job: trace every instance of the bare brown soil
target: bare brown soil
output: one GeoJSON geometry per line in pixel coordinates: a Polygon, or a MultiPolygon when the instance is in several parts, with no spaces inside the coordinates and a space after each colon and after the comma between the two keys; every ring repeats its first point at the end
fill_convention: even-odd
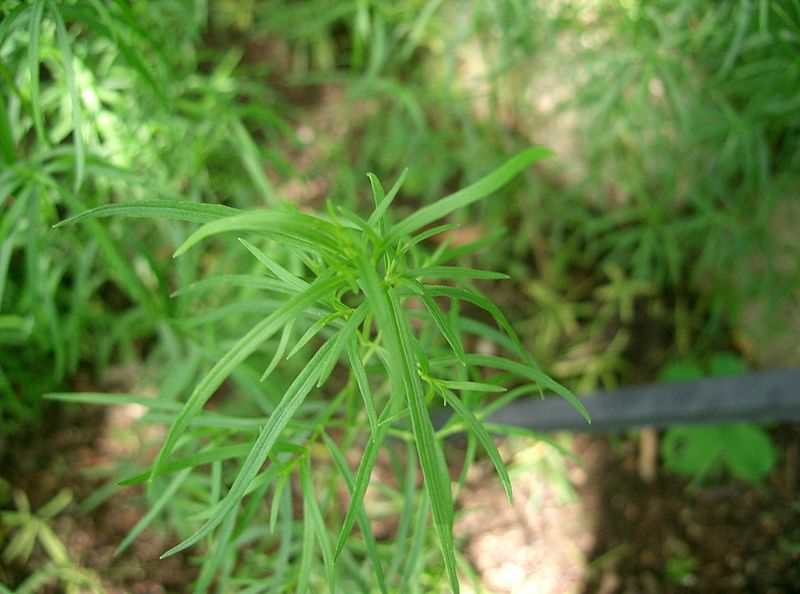
{"type": "Polygon", "coordinates": [[[598,440],[597,446],[604,450],[594,479],[586,487],[600,495],[596,530],[597,543],[592,554],[594,568],[583,592],[587,594],[711,593],[786,594],[800,592],[800,510],[797,486],[798,454],[800,447],[800,424],[776,427],[773,434],[779,453],[779,464],[763,485],[752,485],[720,476],[697,488],[690,488],[688,481],[660,472],[652,483],[644,481],[638,475],[634,442],[629,440],[612,450],[607,439],[598,440]]]}

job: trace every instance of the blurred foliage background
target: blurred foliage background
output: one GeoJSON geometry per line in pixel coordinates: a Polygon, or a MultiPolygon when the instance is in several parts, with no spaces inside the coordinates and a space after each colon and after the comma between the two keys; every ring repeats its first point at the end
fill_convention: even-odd
{"type": "MultiPolygon", "coordinates": [[[[99,1],[7,0],[0,3],[0,445],[42,418],[42,393],[54,391],[104,391],[114,386],[114,369],[134,368],[121,389],[182,395],[214,357],[260,311],[254,288],[222,287],[210,303],[199,304],[190,290],[173,294],[205,276],[254,266],[235,241],[214,240],[208,250],[173,260],[169,257],[192,229],[187,223],[116,218],[53,229],[57,222],[99,205],[154,198],[214,203],[252,209],[289,201],[304,209],[324,208],[326,200],[360,211],[371,205],[366,171],[388,181],[410,169],[397,206],[408,211],[478,179],[524,146],[545,145],[557,154],[461,217],[454,243],[494,238],[494,244],[466,263],[508,273],[513,280],[487,286],[544,369],[577,391],[654,379],[669,362],[691,360],[704,368],[718,353],[732,351],[750,368],[798,363],[800,290],[800,4],[794,0],[749,0],[708,3],[585,0],[580,2],[505,0],[501,2],[216,0],[99,1]]],[[[257,373],[245,367],[237,373],[231,392],[259,396],[257,373]]]]}

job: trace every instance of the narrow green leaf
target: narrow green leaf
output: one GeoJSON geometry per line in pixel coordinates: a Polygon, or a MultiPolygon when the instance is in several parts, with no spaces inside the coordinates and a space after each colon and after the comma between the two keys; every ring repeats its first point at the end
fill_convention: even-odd
{"type": "Polygon", "coordinates": [[[376,207],[367,222],[371,227],[378,223],[381,232],[381,236],[385,236],[389,229],[389,222],[386,214],[389,207],[398,193],[408,173],[407,167],[402,173],[391,189],[388,195],[384,195],[384,191],[378,179],[374,174],[370,173],[368,175],[371,184],[376,207]]]}
{"type": "Polygon", "coordinates": [[[375,210],[371,216],[372,222],[374,225],[380,219],[381,215],[375,213],[384,201],[385,197],[385,192],[379,180],[376,175],[370,172],[367,176],[370,182],[375,206],[375,210]]]}
{"type": "Polygon", "coordinates": [[[452,390],[499,393],[507,391],[504,387],[493,384],[469,381],[457,381],[436,379],[436,384],[443,386],[452,390]]]}
{"type": "Polygon", "coordinates": [[[34,0],[31,11],[29,31],[28,60],[30,83],[30,94],[32,114],[37,135],[44,143],[49,144],[49,140],[45,130],[43,110],[40,99],[40,75],[39,71],[40,63],[39,47],[43,14],[45,6],[45,0],[34,0]]]}
{"type": "Polygon", "coordinates": [[[166,505],[174,496],[178,489],[190,474],[192,468],[186,468],[184,471],[175,476],[155,502],[151,504],[147,512],[135,525],[119,545],[114,554],[116,556],[120,555],[157,516],[166,505]]]}
{"type": "MultiPolygon", "coordinates": [[[[390,425],[389,423],[379,423],[377,434],[373,434],[365,446],[362,455],[351,492],[351,499],[349,508],[345,515],[335,549],[334,558],[338,557],[344,548],[354,524],[359,515],[363,510],[363,500],[371,479],[372,472],[379,452],[387,436],[390,425]]],[[[384,421],[384,415],[388,417],[388,406],[380,419],[384,421]]]]}
{"type": "Polygon", "coordinates": [[[297,290],[302,290],[308,287],[308,283],[287,270],[264,252],[249,242],[239,237],[239,242],[243,244],[248,251],[270,270],[275,277],[297,290]]]}
{"type": "Polygon", "coordinates": [[[92,404],[109,405],[134,404],[144,406],[156,410],[162,410],[168,412],[174,412],[180,410],[181,406],[179,403],[142,395],[107,393],[75,392],[77,393],[48,393],[43,395],[44,398],[63,402],[75,402],[92,404]]]}
{"type": "Polygon", "coordinates": [[[531,147],[519,153],[510,159],[504,164],[473,184],[417,211],[393,227],[387,237],[387,243],[391,243],[405,235],[411,234],[422,227],[431,223],[484,198],[504,185],[511,179],[534,162],[552,154],[549,150],[542,147],[531,147]]]}
{"type": "Polygon", "coordinates": [[[389,290],[387,302],[391,319],[391,327],[383,330],[390,338],[389,357],[399,357],[401,364],[403,388],[407,401],[411,423],[426,489],[430,500],[433,519],[451,588],[454,594],[458,594],[459,586],[455,558],[452,524],[453,505],[448,472],[440,445],[436,438],[428,413],[426,402],[414,355],[413,339],[409,325],[393,290],[389,290]]]}
{"type": "Polygon", "coordinates": [[[347,349],[348,358],[351,369],[356,379],[357,384],[365,406],[370,427],[371,439],[374,439],[378,432],[378,420],[373,397],[366,371],[360,356],[357,337],[353,336],[348,342],[347,349]]]}
{"type": "Polygon", "coordinates": [[[239,471],[233,484],[214,513],[197,532],[162,555],[161,559],[170,556],[193,545],[208,534],[239,504],[250,482],[254,478],[272,450],[280,435],[315,384],[322,371],[322,364],[329,353],[337,348],[341,348],[355,331],[360,321],[358,316],[353,315],[346,325],[314,355],[288,388],[284,396],[269,418],[239,471]]]}
{"type": "Polygon", "coordinates": [[[423,303],[433,319],[438,329],[450,345],[459,361],[464,365],[464,358],[465,352],[459,334],[436,302],[434,298],[430,295],[425,286],[414,279],[401,278],[399,281],[401,285],[409,288],[423,303]]]}
{"type": "Polygon", "coordinates": [[[321,218],[298,212],[266,211],[252,211],[212,221],[199,228],[176,250],[174,257],[178,257],[200,241],[215,234],[246,231],[256,232],[268,238],[316,252],[325,251],[333,255],[339,254],[342,247],[337,227],[321,218]]]}
{"type": "Polygon", "coordinates": [[[71,490],[64,488],[55,496],[38,510],[37,515],[41,518],[50,520],[63,511],[69,504],[72,501],[73,497],[71,490]]]}
{"type": "Polygon", "coordinates": [[[380,240],[374,229],[362,218],[354,212],[342,206],[336,206],[337,222],[341,222],[337,217],[342,217],[346,223],[352,223],[352,228],[361,230],[375,246],[380,242],[380,240]]]}
{"type": "Polygon", "coordinates": [[[429,238],[444,232],[458,228],[460,225],[457,223],[451,223],[436,226],[426,230],[416,235],[402,246],[399,251],[404,252],[406,251],[415,245],[429,238]]]}
{"type": "Polygon", "coordinates": [[[469,302],[485,310],[491,315],[498,327],[502,329],[515,346],[514,352],[527,363],[532,367],[537,367],[535,363],[522,344],[516,332],[498,307],[490,300],[472,287],[468,290],[460,287],[453,287],[438,285],[426,285],[426,289],[432,296],[446,296],[451,298],[469,302]]]}
{"type": "Polygon", "coordinates": [[[314,524],[310,514],[303,513],[303,524],[302,543],[298,573],[298,579],[297,594],[306,594],[308,591],[312,567],[315,537],[314,524]]]}
{"type": "Polygon", "coordinates": [[[240,119],[232,115],[229,119],[228,125],[232,132],[234,142],[232,142],[234,149],[238,151],[241,162],[253,183],[269,205],[275,204],[276,200],[272,186],[266,175],[258,147],[240,119]]]}
{"type": "Polygon", "coordinates": [[[232,301],[214,308],[209,308],[188,318],[178,318],[174,320],[184,328],[193,328],[238,317],[254,318],[255,316],[248,314],[257,314],[261,316],[267,316],[285,303],[286,299],[276,298],[266,298],[262,297],[239,301],[232,301]]]}
{"type": "Polygon", "coordinates": [[[500,478],[508,498],[509,503],[512,503],[512,488],[511,483],[506,466],[494,442],[480,421],[475,416],[471,410],[451,391],[446,389],[439,389],[447,404],[451,406],[465,421],[469,430],[474,434],[486,451],[500,478]]]}
{"type": "Polygon", "coordinates": [[[552,391],[565,399],[583,416],[587,423],[591,423],[588,412],[580,400],[569,390],[539,370],[499,356],[476,354],[466,354],[466,360],[469,365],[480,365],[504,370],[529,379],[552,391]]]}
{"type": "MultiPolygon", "coordinates": [[[[87,230],[98,245],[100,252],[119,281],[122,287],[134,302],[141,304],[149,310],[152,315],[158,315],[161,304],[157,302],[153,294],[144,284],[141,278],[136,272],[130,259],[123,252],[121,242],[112,238],[107,229],[94,220],[87,220],[86,224],[87,230]]],[[[64,185],[53,182],[52,187],[59,195],[66,205],[74,212],[85,211],[85,207],[81,200],[67,189],[64,185]]]]}
{"type": "Polygon", "coordinates": [[[321,551],[324,564],[329,593],[336,592],[333,555],[329,535],[323,519],[322,513],[315,495],[314,485],[311,475],[312,471],[311,467],[310,456],[306,455],[300,466],[299,474],[304,504],[304,514],[310,515],[314,526],[314,532],[321,551]]]}
{"type": "Polygon", "coordinates": [[[142,200],[124,203],[103,205],[86,211],[57,223],[54,227],[58,227],[79,222],[86,219],[113,216],[118,215],[122,216],[177,220],[199,223],[206,223],[242,213],[239,209],[217,204],[209,204],[184,201],[160,200],[142,200]]]}
{"type": "Polygon", "coordinates": [[[160,465],[165,462],[180,437],[188,426],[192,418],[196,416],[214,392],[236,367],[282,327],[309,306],[334,291],[342,281],[321,276],[305,291],[287,302],[273,313],[259,323],[244,336],[228,351],[221,357],[205,377],[200,381],[171,426],[161,450],[154,464],[154,472],[158,471],[160,465]]]}
{"type": "MultiPolygon", "coordinates": [[[[358,513],[358,522],[365,544],[366,551],[382,594],[388,594],[384,573],[371,525],[362,505],[358,513]]],[[[322,437],[332,455],[335,464],[340,474],[344,479],[347,487],[351,494],[351,501],[355,485],[355,480],[342,452],[329,436],[323,430],[322,437]]],[[[334,559],[341,553],[337,542],[337,548],[334,559]]]]}
{"type": "MultiPolygon", "coordinates": [[[[340,334],[334,338],[334,345],[321,361],[320,364],[321,369],[317,382],[317,386],[320,387],[328,379],[347,344],[350,340],[350,336],[346,341],[341,340],[343,335],[340,334]]],[[[354,328],[354,324],[359,326],[366,316],[369,307],[364,303],[355,310],[351,312],[348,320],[346,324],[348,328],[354,328]]]]}
{"type": "Polygon", "coordinates": [[[58,8],[52,0],[47,0],[48,7],[55,21],[57,38],[60,50],[71,103],[74,151],[75,155],[75,179],[74,190],[76,194],[82,186],[86,167],[86,155],[83,132],[81,98],[74,72],[72,54],[69,37],[65,25],[58,8]]]}
{"type": "Polygon", "coordinates": [[[199,280],[187,286],[174,291],[170,296],[173,297],[196,294],[205,295],[211,290],[223,287],[236,287],[260,289],[282,293],[293,294],[297,294],[296,290],[289,287],[276,279],[256,275],[236,274],[225,274],[199,280]]]}
{"type": "Polygon", "coordinates": [[[431,278],[447,280],[473,279],[484,280],[496,280],[509,279],[510,277],[506,274],[469,268],[452,266],[429,266],[421,269],[411,270],[406,274],[411,277],[418,278],[431,278]]]}
{"type": "Polygon", "coordinates": [[[280,361],[283,357],[293,330],[296,318],[287,323],[282,332],[278,346],[271,360],[259,380],[263,382],[267,379],[278,365],[280,361]]]}
{"type": "Polygon", "coordinates": [[[223,523],[219,533],[211,545],[211,552],[206,554],[198,577],[194,585],[193,594],[203,594],[207,592],[217,573],[217,571],[225,556],[230,552],[231,548],[229,544],[233,530],[236,524],[236,514],[232,513],[227,517],[223,523]]]}
{"type": "MultiPolygon", "coordinates": [[[[12,128],[9,116],[7,101],[4,93],[0,93],[0,163],[6,166],[12,165],[17,159],[16,151],[12,128]]],[[[8,194],[4,193],[0,188],[0,206],[8,194]]],[[[0,37],[0,44],[2,42],[0,37]]]]}
{"type": "Polygon", "coordinates": [[[494,229],[488,234],[474,241],[461,245],[450,247],[445,243],[441,244],[440,249],[438,249],[431,259],[431,264],[436,264],[441,265],[450,261],[457,260],[495,244],[497,240],[505,235],[503,229],[494,229]]]}
{"type": "MultiPolygon", "coordinates": [[[[414,456],[414,445],[409,440],[406,444],[406,466],[402,489],[402,508],[394,542],[394,549],[387,573],[388,582],[393,582],[402,562],[406,557],[405,545],[409,534],[412,530],[412,525],[414,514],[413,505],[417,491],[417,466],[414,456]]],[[[393,457],[393,450],[389,448],[390,457],[393,457]]],[[[398,477],[401,472],[397,471],[398,477]]]]}
{"type": "Polygon", "coordinates": [[[14,250],[16,237],[20,228],[19,221],[23,219],[26,200],[17,200],[7,211],[3,218],[0,228],[0,239],[3,243],[0,247],[0,310],[2,307],[2,303],[6,284],[8,277],[8,272],[12,251],[14,250]]]}
{"type": "MultiPolygon", "coordinates": [[[[420,494],[418,505],[413,521],[412,538],[411,545],[405,559],[405,563],[400,586],[399,591],[403,592],[408,590],[408,585],[412,580],[412,576],[418,573],[421,569],[420,565],[424,562],[423,554],[427,529],[426,523],[429,507],[429,495],[425,492],[420,494]]],[[[451,582],[451,587],[454,593],[458,592],[458,583],[454,589],[451,582]]],[[[453,561],[455,567],[455,557],[453,561]]]]}
{"type": "MultiPolygon", "coordinates": [[[[206,451],[169,461],[160,468],[156,476],[163,475],[187,468],[199,466],[222,460],[234,458],[243,458],[250,452],[250,446],[247,444],[235,444],[237,445],[219,446],[206,451]]],[[[149,479],[153,472],[149,471],[117,482],[117,486],[127,486],[142,483],[149,479]]]]}
{"type": "Polygon", "coordinates": [[[505,349],[510,353],[517,353],[518,347],[506,334],[494,327],[474,319],[464,317],[460,317],[457,322],[459,327],[462,332],[474,335],[488,340],[505,349]]]}
{"type": "MultiPolygon", "coordinates": [[[[286,490],[286,486],[291,476],[291,470],[294,466],[290,466],[281,473],[280,477],[273,490],[273,497],[270,506],[270,511],[269,522],[270,532],[274,534],[280,509],[284,491],[286,490]]],[[[287,490],[291,492],[291,488],[287,490]]]]}
{"type": "Polygon", "coordinates": [[[342,317],[343,313],[339,311],[334,311],[324,316],[317,320],[312,324],[295,344],[287,356],[287,359],[290,359],[296,354],[315,336],[325,327],[338,318],[342,317]]]}

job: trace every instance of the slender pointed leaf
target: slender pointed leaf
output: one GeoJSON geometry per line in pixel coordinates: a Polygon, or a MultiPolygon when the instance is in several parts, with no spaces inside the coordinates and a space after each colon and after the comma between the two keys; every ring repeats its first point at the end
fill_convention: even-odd
{"type": "Polygon", "coordinates": [[[299,472],[304,504],[304,514],[310,515],[314,526],[314,532],[321,551],[324,565],[329,592],[336,592],[334,563],[330,540],[316,496],[313,481],[311,475],[311,466],[310,457],[306,456],[300,466],[299,472]]]}
{"type": "Polygon", "coordinates": [[[139,217],[177,220],[200,223],[206,223],[242,213],[239,209],[217,204],[209,204],[184,201],[160,200],[141,200],[124,203],[103,205],[86,211],[57,223],[54,227],[58,227],[79,222],[86,219],[121,215],[119,216],[139,217]]]}
{"type": "Polygon", "coordinates": [[[402,246],[401,251],[405,252],[413,246],[434,236],[457,228],[461,225],[457,223],[450,223],[448,224],[444,224],[433,227],[416,235],[402,246]]]}
{"type": "Polygon", "coordinates": [[[207,223],[195,231],[176,251],[174,256],[178,257],[200,241],[213,235],[228,232],[251,231],[276,240],[316,252],[325,251],[333,255],[340,253],[342,247],[336,226],[318,217],[298,212],[266,211],[252,211],[220,219],[207,223]]]}
{"type": "Polygon", "coordinates": [[[426,489],[430,500],[433,519],[451,588],[455,594],[459,593],[459,585],[456,567],[452,529],[453,505],[448,473],[440,445],[436,439],[428,413],[426,402],[414,355],[413,339],[408,322],[403,313],[394,291],[388,290],[388,306],[391,319],[391,328],[384,330],[392,337],[396,352],[389,354],[400,358],[402,373],[403,388],[407,401],[411,423],[426,489]]]}
{"type": "MultiPolygon", "coordinates": [[[[382,594],[388,594],[385,578],[374,535],[368,518],[362,506],[358,513],[358,522],[365,544],[367,555],[372,565],[375,576],[382,594]]],[[[355,484],[355,480],[342,452],[324,431],[322,437],[332,455],[335,464],[340,474],[344,479],[348,489],[351,493],[351,499],[355,484]]],[[[337,550],[333,559],[341,552],[338,548],[337,542],[337,550]]]]}
{"type": "Polygon", "coordinates": [[[452,266],[430,266],[423,268],[409,271],[406,275],[416,278],[430,278],[450,280],[472,279],[485,280],[496,280],[509,279],[510,277],[506,274],[469,268],[452,266]]]}
{"type": "Polygon", "coordinates": [[[219,534],[212,544],[210,554],[206,554],[200,573],[194,585],[193,594],[203,594],[208,591],[220,565],[225,557],[230,551],[229,543],[236,523],[236,514],[232,513],[226,519],[223,523],[219,534]]]}
{"type": "Polygon", "coordinates": [[[335,290],[341,281],[335,278],[319,277],[307,290],[296,296],[259,323],[244,336],[228,351],[221,357],[205,377],[200,381],[171,426],[161,450],[154,464],[153,471],[157,472],[160,465],[165,462],[175,445],[178,439],[214,392],[236,367],[283,326],[306,308],[335,290]]]}
{"type": "Polygon", "coordinates": [[[75,392],[73,393],[48,393],[43,395],[44,398],[63,402],[76,402],[92,404],[109,405],[113,405],[134,404],[144,406],[156,410],[161,410],[169,412],[174,412],[181,409],[181,405],[175,402],[143,395],[139,395],[107,393],[75,392]]]}
{"type": "Polygon", "coordinates": [[[208,534],[239,504],[250,482],[254,478],[272,450],[280,435],[315,384],[322,371],[322,364],[329,353],[344,346],[361,321],[357,315],[353,315],[346,325],[315,354],[294,380],[268,420],[239,471],[229,491],[213,514],[197,532],[162,555],[163,559],[193,545],[208,534]]]}
{"type": "Polygon", "coordinates": [[[388,195],[384,195],[383,189],[379,181],[375,175],[370,173],[368,176],[371,184],[376,205],[375,209],[367,221],[369,225],[374,226],[377,222],[381,231],[381,236],[385,236],[389,229],[389,222],[386,214],[389,207],[398,193],[408,173],[407,167],[402,173],[391,189],[388,195]]]}
{"type": "MultiPolygon", "coordinates": [[[[236,444],[232,445],[215,447],[206,451],[169,461],[160,468],[157,475],[158,476],[187,468],[191,468],[222,460],[234,458],[243,458],[250,452],[250,446],[247,444],[236,444]]],[[[151,472],[146,472],[117,482],[117,486],[126,486],[138,484],[144,482],[150,478],[151,472]]]]}
{"type": "Polygon", "coordinates": [[[387,238],[387,243],[394,241],[454,212],[484,198],[504,185],[511,179],[534,162],[552,154],[549,150],[542,147],[531,147],[519,153],[510,159],[504,164],[473,184],[415,212],[392,228],[387,238]]]}
{"type": "Polygon", "coordinates": [[[192,469],[188,468],[176,475],[161,494],[156,501],[151,504],[147,512],[136,524],[130,531],[117,548],[114,554],[116,556],[120,555],[157,516],[161,511],[173,498],[176,492],[189,475],[192,469]]]}
{"type": "Polygon", "coordinates": [[[428,292],[425,286],[414,279],[406,279],[404,278],[399,280],[402,285],[409,288],[423,303],[433,319],[438,329],[450,345],[459,361],[464,365],[464,348],[457,330],[453,327],[449,319],[443,312],[433,297],[428,292]]]}
{"type": "Polygon", "coordinates": [[[239,240],[251,254],[269,269],[275,277],[297,290],[305,289],[308,285],[308,283],[290,272],[261,250],[246,240],[239,238],[239,240]]]}
{"type": "Polygon", "coordinates": [[[445,400],[465,421],[469,430],[478,440],[486,451],[500,478],[507,496],[509,503],[512,503],[512,488],[511,483],[506,466],[494,442],[480,421],[475,416],[469,408],[451,391],[445,388],[440,390],[445,400]]]}
{"type": "Polygon", "coordinates": [[[261,383],[265,381],[277,367],[285,352],[294,327],[295,318],[287,323],[282,332],[277,349],[265,370],[260,378],[261,383]]]}
{"type": "Polygon", "coordinates": [[[75,179],[74,190],[76,194],[82,186],[86,167],[86,155],[83,132],[81,98],[74,72],[73,57],[70,45],[70,40],[63,20],[58,8],[52,0],[47,0],[49,10],[55,22],[57,39],[61,54],[70,99],[73,131],[72,130],[75,158],[75,179]]]}
{"type": "Polygon", "coordinates": [[[48,144],[48,138],[45,131],[43,109],[40,98],[40,54],[39,49],[42,19],[45,6],[45,0],[34,0],[32,6],[29,27],[28,63],[29,67],[31,108],[33,113],[34,124],[38,137],[48,144]]]}
{"type": "Polygon", "coordinates": [[[379,424],[378,433],[372,436],[365,446],[362,455],[351,492],[350,505],[343,521],[338,540],[335,547],[334,558],[338,557],[344,548],[354,524],[363,509],[363,500],[370,482],[373,469],[379,452],[388,433],[389,423],[379,424]]]}
{"type": "Polygon", "coordinates": [[[289,352],[286,359],[290,359],[296,354],[315,336],[325,327],[338,318],[342,317],[343,313],[336,311],[323,316],[312,324],[295,344],[289,352]]]}
{"type": "Polygon", "coordinates": [[[347,348],[349,363],[356,380],[361,395],[364,402],[365,408],[370,426],[371,439],[375,438],[378,432],[378,421],[372,392],[370,386],[368,377],[359,352],[357,336],[353,336],[348,343],[347,348]]]}
{"type": "Polygon", "coordinates": [[[591,423],[588,412],[580,400],[569,390],[542,372],[538,370],[514,361],[493,355],[467,354],[465,359],[469,365],[480,365],[505,370],[538,383],[543,387],[551,390],[569,402],[583,416],[587,423],[591,423]]]}

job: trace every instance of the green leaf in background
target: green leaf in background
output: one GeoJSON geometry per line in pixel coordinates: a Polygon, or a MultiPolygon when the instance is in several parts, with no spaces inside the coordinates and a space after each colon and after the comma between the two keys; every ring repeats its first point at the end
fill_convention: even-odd
{"type": "Polygon", "coordinates": [[[223,205],[163,200],[141,200],[139,201],[103,205],[86,211],[57,223],[55,227],[76,223],[87,219],[114,216],[140,217],[186,221],[200,223],[207,223],[221,218],[241,214],[240,210],[223,205]]]}
{"type": "Polygon", "coordinates": [[[735,424],[688,426],[672,428],[668,431],[662,443],[662,454],[667,468],[678,473],[692,476],[699,479],[705,477],[717,464],[735,477],[752,482],[757,482],[765,478],[772,470],[776,462],[776,453],[772,440],[766,431],[754,424],[746,423],[735,424]]]}
{"type": "Polygon", "coordinates": [[[721,454],[724,463],[733,476],[749,481],[754,482],[762,480],[768,476],[775,466],[777,460],[777,456],[773,442],[769,434],[763,429],[755,424],[743,423],[722,426],[723,436],[723,450],[721,454]]]}
{"type": "MultiPolygon", "coordinates": [[[[758,482],[764,479],[774,468],[777,456],[771,436],[762,428],[755,423],[735,423],[729,424],[682,426],[668,429],[661,444],[661,452],[666,468],[674,472],[694,477],[695,484],[710,474],[715,468],[719,468],[742,480],[758,482]]],[[[704,377],[703,368],[695,361],[688,359],[674,362],[665,367],[660,374],[662,381],[673,382],[695,380],[704,377]]],[[[740,374],[744,372],[745,368],[740,358],[732,353],[716,353],[709,363],[709,376],[716,377],[740,374]]]]}
{"type": "Polygon", "coordinates": [[[389,232],[386,239],[387,243],[395,241],[404,235],[408,235],[431,223],[486,197],[506,184],[524,169],[533,163],[552,154],[549,150],[542,147],[531,147],[514,156],[501,166],[473,184],[433,203],[422,208],[394,226],[389,232]]]}

